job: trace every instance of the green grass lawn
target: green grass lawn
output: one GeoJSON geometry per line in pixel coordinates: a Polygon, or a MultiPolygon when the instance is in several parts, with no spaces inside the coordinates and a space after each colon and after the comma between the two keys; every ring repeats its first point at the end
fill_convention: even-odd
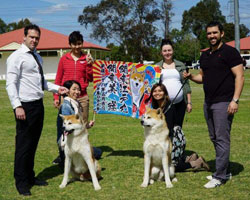
{"type": "MultiPolygon", "coordinates": [[[[93,146],[100,147],[103,151],[102,159],[99,161],[102,168],[102,179],[100,183],[102,190],[95,192],[91,182],[74,182],[70,184],[64,189],[58,189],[63,177],[62,171],[56,166],[52,165],[53,159],[58,155],[57,151],[56,136],[56,124],[57,110],[53,108],[52,94],[47,92],[44,99],[45,111],[45,118],[43,131],[36,154],[35,167],[36,175],[40,178],[48,181],[49,185],[45,187],[32,187],[32,196],[26,199],[97,199],[108,200],[127,199],[131,200],[138,199],[208,199],[243,199],[241,200],[250,199],[250,86],[250,70],[245,70],[245,86],[240,101],[240,107],[239,111],[235,116],[231,133],[231,170],[233,174],[233,178],[221,187],[209,190],[202,187],[207,182],[206,176],[211,174],[211,172],[202,171],[195,173],[190,171],[176,174],[178,181],[172,189],[166,189],[164,182],[157,182],[147,188],[140,188],[143,178],[143,154],[142,150],[143,142],[143,130],[138,119],[129,118],[116,115],[96,115],[96,122],[94,127],[89,130],[90,134],[90,140],[93,146]]],[[[16,190],[13,175],[13,167],[15,139],[15,124],[13,112],[10,105],[5,88],[5,81],[0,81],[0,139],[1,143],[0,148],[0,199],[23,199],[16,190]]],[[[215,155],[213,146],[209,139],[206,125],[203,114],[203,101],[204,97],[203,92],[202,85],[191,83],[192,89],[193,112],[186,115],[183,129],[186,135],[187,143],[186,149],[188,153],[196,152],[207,160],[213,172],[214,171],[215,155]]],[[[92,100],[92,84],[89,88],[89,93],[92,100]]],[[[92,117],[93,105],[91,105],[90,112],[90,120],[92,117]]]]}

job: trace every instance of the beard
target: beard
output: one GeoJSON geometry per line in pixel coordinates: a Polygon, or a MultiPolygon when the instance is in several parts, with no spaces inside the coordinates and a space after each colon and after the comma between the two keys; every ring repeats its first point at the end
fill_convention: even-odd
{"type": "Polygon", "coordinates": [[[210,46],[214,47],[219,45],[220,44],[222,40],[221,37],[216,39],[216,43],[212,44],[211,41],[212,40],[215,38],[209,40],[210,46]]]}

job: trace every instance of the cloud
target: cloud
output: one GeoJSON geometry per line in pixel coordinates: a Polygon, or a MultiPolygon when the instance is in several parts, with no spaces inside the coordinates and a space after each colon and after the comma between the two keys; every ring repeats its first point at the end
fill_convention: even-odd
{"type": "Polygon", "coordinates": [[[249,19],[250,18],[250,14],[248,13],[241,13],[240,16],[241,19],[249,19]]]}
{"type": "MultiPolygon", "coordinates": [[[[86,3],[82,0],[71,0],[69,3],[69,0],[41,0],[41,1],[53,4],[62,4],[66,3],[73,4],[81,4],[86,3]]],[[[90,3],[94,1],[96,0],[84,0],[88,3],[90,3]]]]}
{"type": "Polygon", "coordinates": [[[28,17],[29,20],[33,23],[37,23],[43,21],[41,19],[32,17],[28,17]]]}
{"type": "Polygon", "coordinates": [[[59,4],[63,2],[64,2],[66,1],[58,0],[41,0],[41,1],[55,4],[59,4]]]}
{"type": "Polygon", "coordinates": [[[48,7],[47,9],[39,10],[38,11],[39,14],[48,14],[60,11],[68,10],[70,7],[68,4],[62,3],[63,4],[58,4],[48,7]]]}

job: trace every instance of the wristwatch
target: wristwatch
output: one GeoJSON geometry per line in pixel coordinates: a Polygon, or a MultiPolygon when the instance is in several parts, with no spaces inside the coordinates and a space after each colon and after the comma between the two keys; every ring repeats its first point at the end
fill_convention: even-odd
{"type": "Polygon", "coordinates": [[[237,104],[239,104],[239,99],[232,99],[232,101],[233,101],[237,104]]]}

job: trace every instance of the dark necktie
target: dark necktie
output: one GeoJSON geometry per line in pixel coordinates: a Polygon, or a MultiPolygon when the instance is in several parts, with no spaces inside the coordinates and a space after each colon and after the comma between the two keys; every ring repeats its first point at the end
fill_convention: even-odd
{"type": "Polygon", "coordinates": [[[41,82],[42,86],[42,90],[44,91],[44,77],[43,70],[41,64],[38,59],[34,52],[30,51],[30,52],[36,61],[39,67],[39,72],[41,76],[42,84],[41,82]]]}

